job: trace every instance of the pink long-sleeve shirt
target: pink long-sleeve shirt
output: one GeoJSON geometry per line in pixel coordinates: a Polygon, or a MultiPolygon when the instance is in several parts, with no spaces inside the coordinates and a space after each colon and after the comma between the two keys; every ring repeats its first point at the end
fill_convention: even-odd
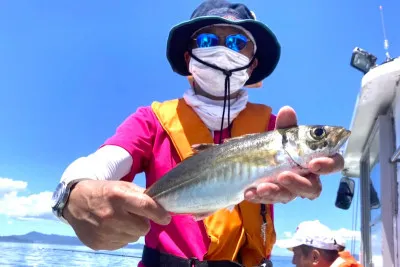
{"type": "MultiPolygon", "coordinates": [[[[148,187],[174,167],[181,161],[173,144],[157,119],[151,108],[150,106],[138,108],[136,112],[129,116],[117,129],[114,135],[108,139],[103,145],[113,145],[121,147],[127,151],[133,157],[133,163],[130,173],[121,179],[125,181],[132,181],[137,173],[144,172],[146,177],[146,187],[148,187]]],[[[162,226],[151,222],[151,229],[145,238],[145,245],[151,248],[180,257],[186,258],[195,257],[202,261],[207,251],[210,242],[204,225],[202,221],[195,221],[189,216],[173,216],[170,224],[166,226],[162,226]]],[[[217,144],[221,133],[224,139],[228,137],[228,128],[221,131],[214,131],[214,142],[217,144]]],[[[275,127],[276,116],[272,115],[271,116],[267,130],[273,130],[275,127]]],[[[138,266],[140,267],[145,266],[140,262],[138,266]]],[[[273,208],[271,208],[271,213],[273,216],[273,208]]]]}

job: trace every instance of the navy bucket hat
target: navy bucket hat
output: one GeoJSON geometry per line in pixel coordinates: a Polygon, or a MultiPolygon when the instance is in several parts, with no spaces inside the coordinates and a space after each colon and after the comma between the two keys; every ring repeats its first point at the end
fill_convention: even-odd
{"type": "Polygon", "coordinates": [[[257,50],[255,56],[258,60],[258,65],[253,71],[251,76],[245,85],[250,85],[258,83],[270,75],[274,70],[279,61],[281,48],[274,33],[264,24],[256,20],[254,15],[244,4],[236,4],[223,0],[206,0],[199,6],[195,10],[192,14],[190,20],[181,23],[175,26],[171,29],[167,43],[167,58],[174,72],[184,76],[191,75],[189,71],[183,54],[188,50],[191,37],[196,31],[206,26],[217,24],[228,24],[240,26],[244,28],[252,34],[257,46],[257,50]]]}

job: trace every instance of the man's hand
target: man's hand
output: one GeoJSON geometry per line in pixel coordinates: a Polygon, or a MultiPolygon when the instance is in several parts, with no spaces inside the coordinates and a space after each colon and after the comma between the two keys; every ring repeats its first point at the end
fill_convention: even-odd
{"type": "Polygon", "coordinates": [[[78,183],[72,191],[67,204],[63,212],[64,217],[72,227],[80,240],[87,246],[95,250],[115,250],[125,246],[129,243],[137,241],[140,237],[146,235],[150,228],[149,219],[156,223],[165,225],[169,223],[171,219],[170,215],[150,197],[143,193],[144,189],[128,182],[118,181],[109,181],[85,180],[78,183]]]}
{"type": "MultiPolygon", "coordinates": [[[[275,183],[265,183],[259,184],[257,188],[248,190],[245,194],[245,198],[250,201],[268,204],[273,203],[286,203],[291,201],[298,196],[312,200],[318,197],[322,191],[322,187],[319,175],[327,174],[340,171],[344,166],[344,158],[339,154],[337,154],[332,157],[327,157],[317,158],[311,161],[308,168],[310,172],[302,175],[292,172],[283,172],[279,174],[275,183]]],[[[277,115],[276,128],[285,128],[297,125],[297,119],[295,111],[288,106],[281,108],[277,115]]]]}

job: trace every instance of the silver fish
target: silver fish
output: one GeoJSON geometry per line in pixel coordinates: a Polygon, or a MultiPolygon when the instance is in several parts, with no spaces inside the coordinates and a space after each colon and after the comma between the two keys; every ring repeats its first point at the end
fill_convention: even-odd
{"type": "Polygon", "coordinates": [[[187,158],[149,187],[145,192],[168,211],[172,214],[190,214],[197,220],[203,219],[221,209],[225,208],[232,211],[235,205],[244,200],[244,193],[248,188],[255,187],[261,182],[266,181],[273,182],[278,174],[284,171],[299,169],[307,169],[308,164],[313,158],[334,155],[350,136],[350,131],[342,127],[318,125],[307,126],[303,125],[294,127],[254,134],[250,134],[229,139],[222,144],[217,145],[211,144],[200,144],[193,146],[195,154],[187,158]]]}

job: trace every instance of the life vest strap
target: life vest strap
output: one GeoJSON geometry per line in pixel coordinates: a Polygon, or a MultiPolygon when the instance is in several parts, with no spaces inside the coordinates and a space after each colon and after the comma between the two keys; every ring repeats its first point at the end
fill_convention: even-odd
{"type": "Polygon", "coordinates": [[[142,256],[142,263],[147,267],[157,267],[161,266],[166,267],[172,266],[170,267],[243,267],[243,265],[232,261],[226,260],[199,261],[199,260],[195,258],[191,258],[187,259],[175,256],[171,254],[164,253],[152,248],[148,247],[149,246],[144,246],[142,256]]]}

